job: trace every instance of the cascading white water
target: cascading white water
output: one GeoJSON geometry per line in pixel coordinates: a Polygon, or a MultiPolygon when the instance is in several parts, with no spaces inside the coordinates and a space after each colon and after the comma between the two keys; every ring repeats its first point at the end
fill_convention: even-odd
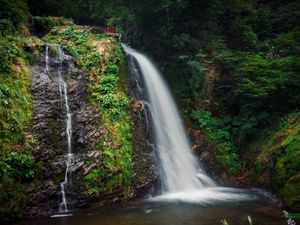
{"type": "Polygon", "coordinates": [[[59,205],[59,212],[68,212],[67,201],[65,190],[69,182],[69,181],[68,177],[71,176],[71,172],[70,167],[73,163],[74,161],[74,157],[72,151],[72,114],[71,114],[69,105],[67,89],[67,85],[62,76],[63,70],[63,66],[64,54],[62,49],[60,45],[57,45],[58,51],[59,66],[58,69],[58,80],[60,96],[62,100],[64,103],[66,115],[66,128],[67,144],[66,165],[66,170],[65,172],[64,181],[60,183],[61,191],[61,201],[59,205]]]}
{"type": "Polygon", "coordinates": [[[178,192],[186,190],[196,190],[208,186],[215,186],[214,182],[200,169],[196,162],[195,158],[192,154],[190,146],[180,119],[179,114],[174,101],[166,85],[163,81],[158,71],[150,61],[146,57],[127,46],[123,45],[126,52],[134,57],[140,66],[140,69],[144,79],[150,103],[151,110],[150,110],[154,125],[155,133],[156,145],[158,149],[159,159],[162,172],[164,192],[178,192]],[[201,174],[201,178],[197,178],[197,174],[201,174]]]}
{"type": "MultiPolygon", "coordinates": [[[[192,202],[205,202],[218,199],[220,200],[245,199],[248,197],[242,194],[238,190],[230,188],[223,188],[217,187],[214,181],[206,175],[197,162],[196,159],[192,153],[190,145],[185,133],[176,105],[166,85],[162,79],[160,73],[147,57],[126,45],[122,44],[125,52],[134,58],[139,66],[140,72],[146,87],[146,93],[149,99],[149,103],[148,107],[150,111],[153,123],[155,135],[155,146],[157,150],[162,186],[163,184],[163,195],[156,197],[159,200],[169,200],[173,199],[192,202]]],[[[133,70],[134,74],[138,72],[135,67],[133,70]]],[[[141,90],[139,84],[137,89],[141,90]]]]}

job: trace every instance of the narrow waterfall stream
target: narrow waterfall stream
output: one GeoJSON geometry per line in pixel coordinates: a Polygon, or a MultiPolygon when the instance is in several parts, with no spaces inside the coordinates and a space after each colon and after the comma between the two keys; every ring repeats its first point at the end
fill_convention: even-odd
{"type": "MultiPolygon", "coordinates": [[[[59,213],[63,213],[68,212],[68,205],[67,201],[66,190],[70,183],[70,179],[72,173],[71,167],[74,162],[74,156],[72,150],[72,114],[70,110],[68,98],[68,94],[67,85],[63,78],[63,69],[64,53],[62,48],[59,44],[54,46],[58,47],[57,48],[59,65],[57,72],[57,77],[59,89],[60,99],[61,97],[62,106],[65,110],[65,130],[67,142],[67,152],[65,156],[66,160],[66,168],[65,172],[64,179],[60,184],[61,191],[60,194],[59,213]]],[[[46,74],[49,70],[49,45],[47,42],[45,52],[46,74]]]]}
{"type": "MultiPolygon", "coordinates": [[[[122,44],[125,52],[131,56],[131,60],[135,60],[137,67],[134,62],[130,63],[133,73],[140,73],[135,76],[142,76],[142,81],[145,85],[144,96],[148,96],[148,108],[153,121],[155,147],[158,157],[158,164],[162,186],[162,194],[152,199],[154,200],[177,200],[191,202],[227,201],[232,200],[245,200],[249,197],[241,190],[229,188],[218,187],[215,183],[203,170],[192,153],[190,145],[183,126],[175,103],[167,86],[161,77],[160,73],[146,56],[126,45],[122,44]]],[[[137,80],[137,88],[141,90],[139,82],[137,80]]]]}
{"type": "Polygon", "coordinates": [[[49,45],[50,44],[46,43],[45,50],[45,73],[47,74],[49,71],[49,45]]]}
{"type": "Polygon", "coordinates": [[[70,181],[69,181],[68,177],[71,176],[72,170],[71,172],[70,167],[74,161],[72,150],[72,115],[70,111],[68,99],[67,86],[66,82],[64,81],[62,76],[63,70],[63,66],[64,54],[62,49],[60,45],[58,45],[58,55],[60,63],[60,65],[58,68],[58,79],[60,95],[61,98],[64,103],[66,115],[66,130],[67,144],[66,165],[66,169],[65,174],[64,181],[60,183],[61,189],[61,201],[59,205],[59,212],[63,213],[68,211],[67,200],[65,191],[70,181]]]}

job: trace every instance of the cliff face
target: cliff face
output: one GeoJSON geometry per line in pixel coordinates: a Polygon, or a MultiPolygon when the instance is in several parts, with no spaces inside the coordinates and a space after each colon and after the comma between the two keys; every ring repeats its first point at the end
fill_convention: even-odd
{"type": "MultiPolygon", "coordinates": [[[[64,186],[68,210],[91,208],[123,201],[143,196],[150,191],[156,180],[155,169],[152,156],[152,150],[146,143],[147,129],[141,106],[131,91],[132,82],[126,69],[125,56],[119,44],[115,38],[100,34],[91,33],[91,28],[78,26],[72,24],[56,27],[44,38],[44,42],[36,38],[31,44],[32,37],[28,36],[22,50],[34,58],[33,66],[27,68],[22,60],[20,74],[25,81],[21,80],[18,73],[14,76],[10,76],[12,83],[19,81],[23,82],[20,87],[24,94],[14,98],[15,106],[19,98],[29,102],[22,106],[27,110],[25,125],[15,126],[19,131],[17,141],[1,139],[1,157],[7,165],[16,165],[15,171],[20,173],[21,178],[17,177],[6,182],[0,189],[1,193],[8,193],[0,196],[0,200],[5,206],[0,211],[0,221],[10,220],[22,214],[29,217],[40,216],[48,216],[58,213],[60,204],[62,200],[62,184],[68,177],[68,181],[64,186]],[[72,161],[66,174],[68,154],[66,101],[59,78],[60,76],[65,83],[72,126],[71,133],[72,161]],[[9,194],[16,197],[7,202],[9,194]],[[64,53],[61,59],[60,49],[64,53]],[[13,190],[16,185],[21,188],[13,190]],[[12,208],[4,209],[11,204],[12,208]]],[[[1,120],[13,127],[10,117],[2,117],[2,110],[1,120]]],[[[15,59],[14,66],[18,70],[17,63],[25,56],[19,55],[20,59],[15,59]]],[[[1,163],[0,170],[5,169],[1,163]]],[[[3,129],[1,136],[5,133],[3,129]]]]}
{"type": "MultiPolygon", "coordinates": [[[[58,212],[58,206],[61,199],[61,184],[65,177],[68,146],[67,140],[65,103],[61,91],[59,83],[60,72],[66,84],[69,106],[72,117],[72,151],[74,155],[74,162],[70,165],[68,176],[69,182],[65,187],[68,209],[89,208],[127,200],[131,198],[140,197],[148,193],[156,179],[152,150],[147,144],[147,136],[145,118],[140,104],[136,99],[133,91],[126,91],[134,88],[125,64],[123,53],[119,49],[119,45],[111,38],[95,39],[90,33],[85,42],[91,43],[91,47],[85,50],[86,57],[73,51],[87,46],[81,43],[73,49],[74,45],[63,35],[58,34],[57,36],[49,36],[52,43],[56,41],[66,45],[48,44],[44,44],[41,48],[42,54],[37,65],[33,66],[31,70],[32,81],[31,90],[33,101],[33,115],[30,129],[31,135],[35,137],[37,143],[32,150],[36,162],[40,163],[42,168],[35,183],[28,192],[28,200],[26,210],[28,216],[49,215],[58,212]],[[60,47],[64,52],[62,62],[59,55],[60,47]],[[114,102],[104,104],[104,99],[114,102]],[[48,54],[46,57],[46,45],[48,45],[48,54]]],[[[64,28],[59,31],[66,33],[66,28],[70,32],[85,34],[78,27],[64,28]]]]}
{"type": "MultiPolygon", "coordinates": [[[[32,83],[31,90],[33,101],[33,113],[31,125],[31,131],[37,142],[36,146],[32,150],[35,160],[43,165],[43,172],[39,174],[37,184],[34,189],[29,192],[29,199],[26,210],[29,215],[48,215],[57,211],[58,207],[60,188],[60,184],[63,180],[66,167],[67,137],[66,132],[66,117],[64,100],[60,94],[58,72],[60,65],[60,61],[58,55],[50,55],[48,59],[48,71],[46,71],[45,50],[40,59],[39,63],[31,68],[32,83]]],[[[69,105],[72,116],[72,149],[76,156],[74,166],[71,170],[75,173],[82,167],[86,167],[82,160],[82,154],[86,154],[94,149],[96,144],[101,136],[101,132],[97,123],[98,113],[97,108],[89,106],[86,100],[87,96],[85,73],[76,68],[74,58],[66,54],[62,63],[62,76],[66,83],[69,105]]],[[[71,189],[67,194],[69,201],[69,207],[73,208],[76,203],[74,198],[77,194],[71,189]]],[[[51,46],[55,51],[58,46],[51,46]]]]}
{"type": "MultiPolygon", "coordinates": [[[[144,119],[141,115],[142,110],[135,100],[133,94],[131,97],[131,103],[128,108],[133,125],[132,181],[129,191],[125,193],[122,188],[112,189],[99,194],[87,189],[89,181],[84,179],[85,175],[103,163],[104,157],[103,149],[99,149],[97,145],[101,144],[101,138],[108,132],[106,128],[99,119],[99,110],[97,106],[89,103],[88,99],[91,95],[87,88],[87,74],[77,68],[74,58],[64,53],[64,59],[62,65],[62,69],[63,78],[67,86],[68,99],[70,110],[72,114],[72,150],[75,156],[75,161],[71,167],[72,177],[69,185],[66,191],[67,202],[70,209],[81,208],[86,208],[95,205],[107,204],[143,195],[148,192],[155,179],[153,171],[155,170],[151,165],[152,149],[147,146],[144,119]]],[[[46,73],[45,50],[38,64],[33,66],[30,73],[32,77],[31,91],[33,98],[33,114],[31,131],[37,142],[36,147],[32,150],[36,161],[43,165],[43,172],[38,176],[36,184],[34,188],[28,192],[28,199],[26,211],[28,215],[32,216],[41,215],[49,215],[58,212],[58,205],[61,200],[60,192],[61,190],[60,183],[63,182],[66,168],[66,158],[67,146],[65,105],[64,100],[60,95],[58,72],[60,65],[59,57],[50,55],[48,59],[48,70],[46,73]]],[[[50,47],[56,49],[56,44],[50,47]]]]}

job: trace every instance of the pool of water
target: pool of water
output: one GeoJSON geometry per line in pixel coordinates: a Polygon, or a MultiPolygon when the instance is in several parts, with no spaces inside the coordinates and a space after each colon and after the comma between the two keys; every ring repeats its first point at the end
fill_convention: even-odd
{"type": "Polygon", "coordinates": [[[221,219],[226,219],[230,225],[237,225],[248,224],[248,216],[251,216],[254,225],[280,225],[287,224],[287,220],[284,216],[283,211],[279,206],[278,201],[264,192],[249,191],[248,195],[254,197],[245,201],[225,201],[227,202],[218,201],[198,204],[194,202],[170,201],[162,200],[133,202],[129,204],[103,208],[91,211],[74,211],[69,215],[55,215],[54,217],[26,220],[21,221],[16,225],[106,225],[215,225],[222,224],[221,219]]]}

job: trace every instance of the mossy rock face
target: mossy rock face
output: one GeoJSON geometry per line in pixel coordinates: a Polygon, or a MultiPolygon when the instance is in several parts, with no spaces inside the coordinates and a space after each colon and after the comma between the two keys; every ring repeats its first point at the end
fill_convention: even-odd
{"type": "Polygon", "coordinates": [[[127,91],[125,56],[121,46],[115,38],[102,34],[95,33],[91,27],[73,25],[61,27],[59,26],[54,27],[49,34],[44,37],[44,41],[56,44],[61,44],[68,53],[74,57],[76,64],[79,68],[87,73],[86,98],[88,101],[81,105],[81,110],[77,112],[78,126],[83,128],[83,132],[79,135],[80,143],[82,147],[79,151],[81,155],[81,168],[72,174],[75,181],[76,187],[77,199],[80,205],[76,204],[78,208],[89,207],[110,204],[117,201],[124,201],[134,196],[140,195],[140,191],[135,190],[150,188],[151,178],[137,181],[139,178],[136,177],[137,171],[142,171],[136,167],[142,168],[145,172],[147,164],[143,164],[144,155],[143,154],[144,149],[132,149],[137,148],[136,143],[133,139],[133,128],[134,124],[131,112],[130,98],[127,91]],[[83,109],[82,105],[88,103],[91,110],[87,111],[83,109]],[[132,151],[140,151],[139,160],[136,152],[132,151]],[[91,133],[100,134],[95,137],[91,133]],[[89,122],[85,119],[90,117],[89,122]],[[133,156],[136,162],[133,163],[133,156]],[[86,133],[84,130],[90,130],[86,133]],[[89,144],[93,141],[93,145],[89,144]],[[85,129],[89,127],[92,129],[85,129]]]}
{"type": "Polygon", "coordinates": [[[300,210],[300,173],[299,175],[300,167],[300,113],[296,112],[288,115],[280,121],[279,125],[276,130],[270,133],[265,139],[270,141],[264,142],[260,149],[260,153],[257,158],[255,163],[256,167],[253,171],[253,177],[256,182],[266,185],[270,185],[275,192],[279,194],[285,204],[285,206],[293,210],[300,210]]]}
{"type": "Polygon", "coordinates": [[[280,194],[285,204],[285,205],[294,210],[299,211],[300,209],[300,173],[298,173],[298,174],[292,177],[285,183],[283,188],[280,190],[280,194]]]}

